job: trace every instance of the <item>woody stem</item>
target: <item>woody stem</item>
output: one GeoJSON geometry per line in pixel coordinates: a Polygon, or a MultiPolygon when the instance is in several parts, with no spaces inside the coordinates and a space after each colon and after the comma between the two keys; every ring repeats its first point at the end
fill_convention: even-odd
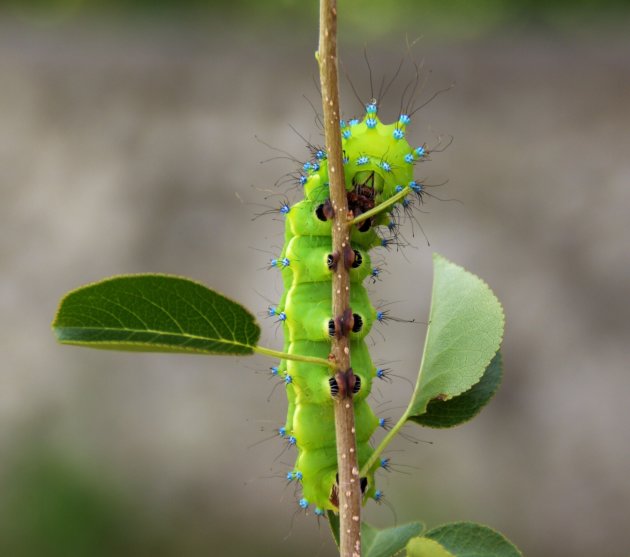
{"type": "MultiPolygon", "coordinates": [[[[337,319],[346,314],[349,308],[350,292],[349,271],[343,263],[343,253],[350,245],[350,233],[347,198],[344,176],[340,127],[337,46],[337,13],[336,0],[320,0],[320,19],[319,42],[317,57],[319,64],[323,111],[323,118],[328,165],[330,197],[334,213],[332,225],[332,251],[339,256],[339,264],[332,274],[332,305],[333,317],[337,319]]],[[[346,392],[336,398],[334,403],[339,484],[338,489],[339,501],[340,537],[339,548],[341,557],[360,557],[360,527],[361,495],[354,420],[354,408],[351,392],[346,392]]],[[[340,331],[332,340],[332,354],[337,365],[339,374],[350,373],[350,350],[348,334],[340,331]]]]}

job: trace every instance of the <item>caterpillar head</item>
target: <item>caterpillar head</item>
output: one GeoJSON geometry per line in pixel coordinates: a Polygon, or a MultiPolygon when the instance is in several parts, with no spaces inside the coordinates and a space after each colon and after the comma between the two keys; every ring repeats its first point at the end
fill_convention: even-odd
{"type": "Polygon", "coordinates": [[[413,178],[413,165],[418,157],[405,138],[407,124],[411,121],[408,116],[402,114],[396,123],[383,124],[378,117],[376,103],[371,103],[366,106],[365,115],[361,121],[354,119],[342,124],[342,144],[345,156],[344,167],[347,189],[360,197],[367,193],[366,188],[373,189],[373,202],[377,204],[394,195],[397,185],[407,185],[413,178]]]}
{"type": "MultiPolygon", "coordinates": [[[[341,128],[344,170],[344,175],[348,198],[349,209],[357,217],[392,196],[403,187],[413,182],[413,165],[424,156],[424,151],[412,148],[406,139],[406,129],[411,120],[408,115],[401,115],[397,121],[390,124],[383,124],[378,117],[376,103],[368,104],[362,120],[354,119],[347,122],[341,120],[341,128]]],[[[323,204],[329,195],[328,161],[323,159],[316,163],[310,163],[306,174],[303,178],[306,197],[315,203],[323,204]]],[[[371,224],[387,224],[387,216],[383,214],[376,218],[376,222],[365,221],[359,228],[360,233],[369,230],[371,224]]]]}

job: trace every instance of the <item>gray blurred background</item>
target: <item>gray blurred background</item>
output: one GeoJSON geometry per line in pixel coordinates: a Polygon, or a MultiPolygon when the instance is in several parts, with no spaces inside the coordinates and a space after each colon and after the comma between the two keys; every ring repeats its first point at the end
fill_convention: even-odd
{"type": "MultiPolygon", "coordinates": [[[[295,457],[272,436],[284,419],[285,397],[268,377],[269,360],[110,353],[57,346],[49,327],[59,299],[67,290],[112,274],[138,272],[174,273],[193,277],[261,312],[281,291],[277,274],[262,269],[282,245],[282,223],[272,217],[251,220],[253,215],[283,201],[273,183],[295,167],[289,160],[260,161],[279,156],[255,137],[304,160],[305,143],[288,125],[316,144],[323,142],[310,103],[320,103],[315,85],[316,5],[312,2],[148,2],[14,1],[0,9],[0,556],[47,557],[258,555],[322,557],[336,554],[325,523],[297,512],[294,492],[281,477],[295,457]]],[[[388,271],[371,292],[399,317],[426,320],[431,284],[431,252],[437,251],[483,277],[503,301],[507,317],[504,383],[498,395],[476,420],[451,431],[406,430],[427,444],[398,440],[389,455],[398,466],[379,480],[390,506],[370,504],[366,518],[381,526],[421,519],[431,526],[450,520],[475,520],[504,532],[530,556],[626,556],[630,554],[629,340],[630,60],[627,2],[410,2],[344,1],[340,6],[343,66],[363,100],[370,97],[365,44],[375,83],[391,75],[412,42],[411,58],[424,63],[428,82],[417,94],[418,104],[455,81],[456,86],[417,113],[410,133],[414,143],[433,145],[450,134],[454,144],[417,170],[427,184],[446,184],[429,191],[448,202],[429,197],[417,225],[403,229],[411,247],[381,255],[388,271]]],[[[392,323],[372,334],[374,358],[410,380],[417,371],[425,325],[392,323]]],[[[398,416],[412,389],[406,381],[375,388],[374,405],[380,415],[398,416]]],[[[408,62],[381,104],[384,121],[397,116],[403,89],[414,77],[408,62]]],[[[345,80],[342,93],[347,117],[362,111],[345,80]]],[[[265,344],[279,347],[281,334],[276,324],[265,322],[265,344]]]]}

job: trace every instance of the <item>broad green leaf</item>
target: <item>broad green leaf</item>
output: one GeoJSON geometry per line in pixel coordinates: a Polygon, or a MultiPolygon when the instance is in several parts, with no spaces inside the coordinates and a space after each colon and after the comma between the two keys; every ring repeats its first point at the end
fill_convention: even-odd
{"type": "MultiPolygon", "coordinates": [[[[361,524],[361,541],[362,549],[361,553],[363,557],[391,557],[402,551],[407,543],[412,537],[417,536],[424,530],[424,526],[419,522],[414,522],[391,528],[380,530],[364,522],[361,524]]],[[[339,546],[339,516],[329,510],[327,514],[329,521],[330,527],[337,546],[339,546]]]]}
{"type": "Polygon", "coordinates": [[[501,353],[497,352],[485,371],[480,381],[467,391],[449,400],[434,399],[429,402],[426,413],[419,416],[412,416],[410,420],[427,427],[438,428],[446,428],[456,426],[473,418],[486,405],[496,392],[502,379],[502,362],[501,353]]]}
{"type": "Polygon", "coordinates": [[[434,253],[434,279],[429,323],[420,371],[409,416],[423,415],[427,410],[427,406],[432,399],[448,400],[466,391],[478,382],[499,348],[503,335],[504,317],[501,305],[486,283],[476,276],[439,255],[434,253]]]}
{"type": "Polygon", "coordinates": [[[189,279],[173,276],[152,274],[113,277],[72,291],[63,298],[52,326],[60,343],[96,348],[138,351],[241,355],[252,354],[260,335],[260,329],[252,315],[239,304],[189,279]]]}
{"type": "Polygon", "coordinates": [[[406,547],[406,553],[407,557],[454,557],[454,555],[448,551],[441,545],[437,542],[429,538],[423,537],[417,537],[410,540],[406,547]]]}
{"type": "Polygon", "coordinates": [[[407,547],[407,557],[522,557],[521,552],[508,540],[502,535],[488,527],[470,522],[458,522],[443,525],[429,531],[423,537],[411,540],[407,547]],[[419,542],[417,540],[425,539],[432,540],[435,544],[419,542]]]}
{"type": "Polygon", "coordinates": [[[366,523],[362,523],[361,530],[361,535],[362,557],[391,557],[397,554],[403,550],[410,539],[418,535],[423,531],[424,527],[420,522],[414,522],[390,528],[384,529],[378,529],[366,523]]]}

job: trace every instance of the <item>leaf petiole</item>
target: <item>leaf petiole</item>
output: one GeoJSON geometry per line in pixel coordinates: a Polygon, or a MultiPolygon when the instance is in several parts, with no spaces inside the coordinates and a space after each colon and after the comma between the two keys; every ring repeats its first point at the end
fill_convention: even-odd
{"type": "Polygon", "coordinates": [[[410,187],[406,187],[382,203],[371,209],[359,215],[350,221],[348,222],[348,226],[359,224],[372,217],[378,214],[405,197],[412,191],[410,187]]]}
{"type": "Polygon", "coordinates": [[[407,421],[410,415],[414,398],[412,398],[409,405],[404,413],[394,426],[390,429],[379,445],[378,445],[360,471],[360,477],[365,477],[370,469],[371,469],[385,449],[397,434],[402,427],[407,421]]]}
{"type": "Polygon", "coordinates": [[[274,358],[297,361],[322,365],[330,368],[336,370],[337,367],[334,361],[321,358],[308,356],[297,354],[291,354],[275,350],[260,346],[253,346],[252,348],[254,352],[274,358]]]}

